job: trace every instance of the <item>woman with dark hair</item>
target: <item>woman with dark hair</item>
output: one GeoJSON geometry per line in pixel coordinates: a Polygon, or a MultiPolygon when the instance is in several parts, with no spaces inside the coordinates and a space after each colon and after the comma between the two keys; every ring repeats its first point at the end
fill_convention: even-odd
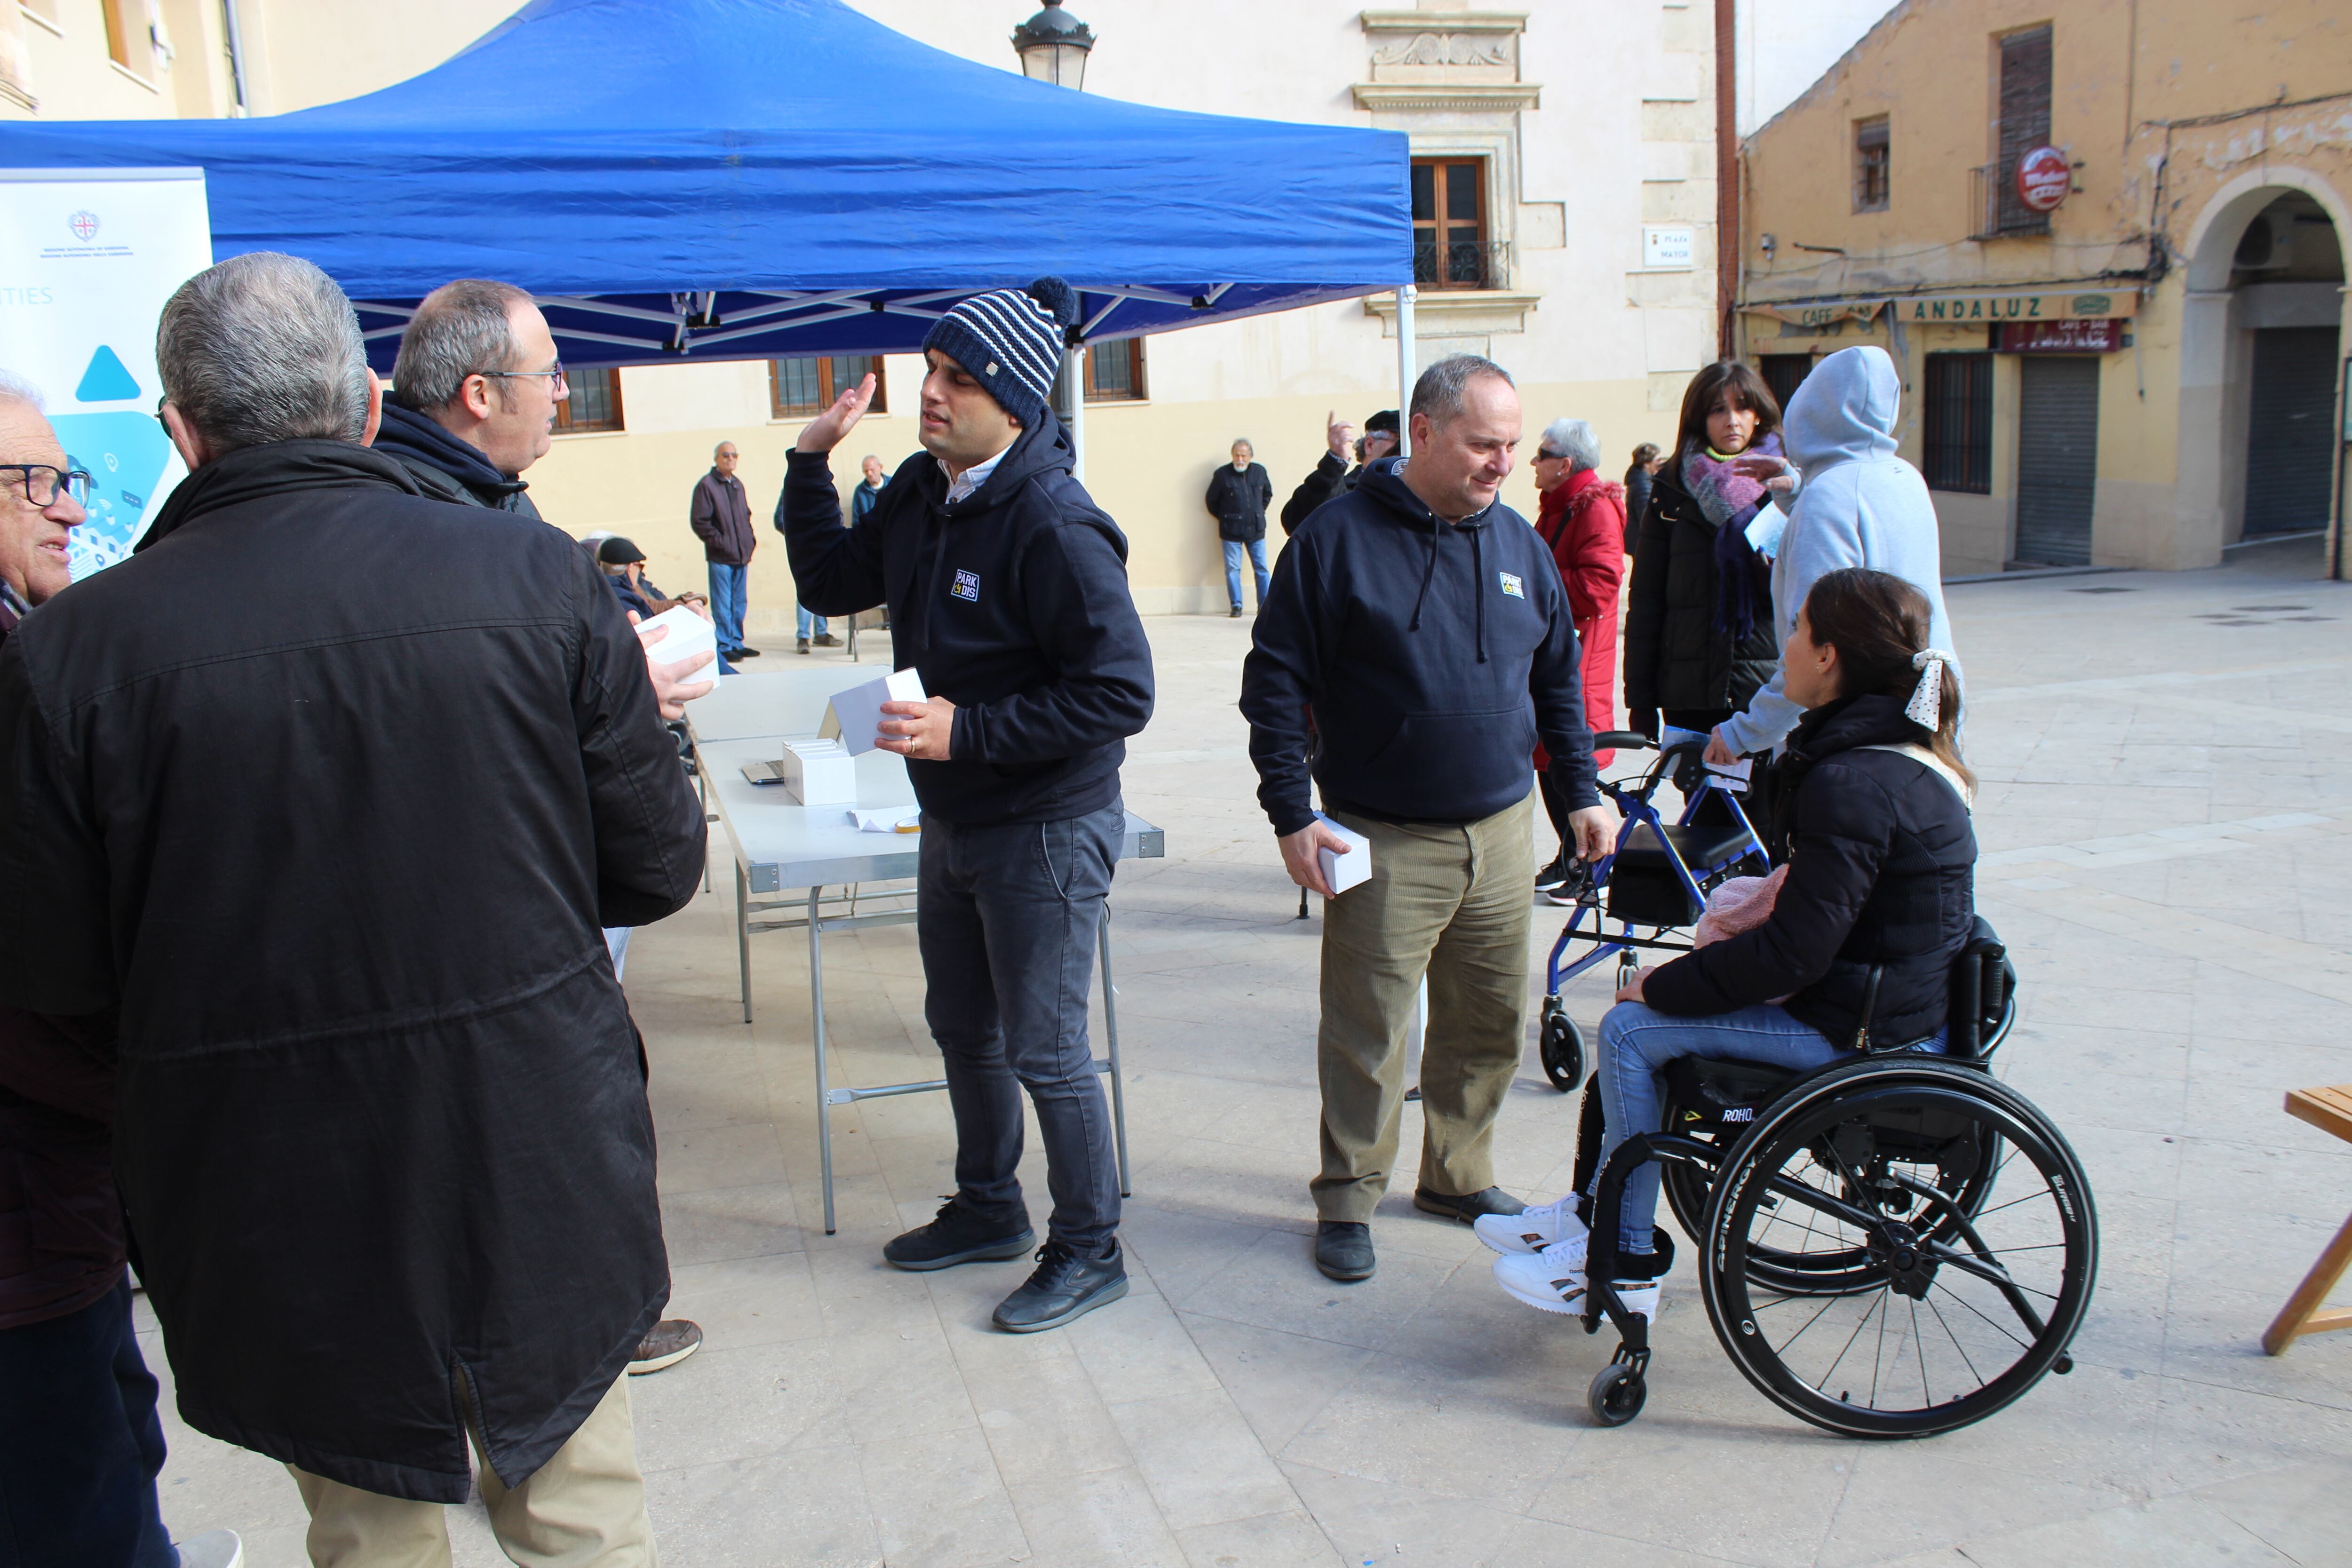
{"type": "Polygon", "coordinates": [[[1746,471],[1755,457],[1780,458],[1780,409],[1758,372],[1728,360],[1705,368],[1692,379],[1683,400],[1675,453],[1654,476],[1636,538],[1625,637],[1624,688],[1631,725],[1655,738],[1665,726],[1705,733],[1743,708],[1777,666],[1768,563],[1748,543],[1746,530],[1771,496],[1764,480],[1746,471]]]}
{"type": "MultiPolygon", "coordinates": [[[[1960,689],[1952,655],[1930,644],[1931,605],[1915,586],[1889,574],[1847,567],[1816,580],[1784,647],[1785,694],[1806,710],[1791,734],[1779,813],[1777,888],[1761,921],[1628,979],[1600,1028],[1597,1059],[1606,1133],[1594,1186],[1610,1152],[1633,1131],[1663,1128],[1665,1065],[1688,1056],[1730,1058],[1804,1071],[1866,1048],[1945,1049],[1949,972],[1972,928],[1975,855],[1969,804],[1975,784],[1956,747],[1960,689]]],[[[1511,1216],[1481,1217],[1477,1233],[1499,1253],[1495,1274],[1510,1294],[1546,1311],[1581,1310],[1591,1192],[1511,1216]]],[[[1649,1163],[1627,1181],[1621,1215],[1621,1289],[1630,1310],[1655,1317],[1657,1281],[1672,1255],[1654,1241],[1658,1166],[1649,1163]]]]}
{"type": "Polygon", "coordinates": [[[1653,480],[1662,461],[1661,450],[1655,444],[1644,442],[1635,447],[1623,480],[1627,532],[1624,542],[1625,553],[1631,555],[1635,539],[1634,531],[1639,527],[1649,502],[1653,480]]]}

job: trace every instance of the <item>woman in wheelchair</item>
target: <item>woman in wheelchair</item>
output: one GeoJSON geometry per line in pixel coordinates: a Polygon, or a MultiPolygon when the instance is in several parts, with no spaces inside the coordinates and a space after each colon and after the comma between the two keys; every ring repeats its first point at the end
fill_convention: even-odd
{"type": "MultiPolygon", "coordinates": [[[[1800,1071],[1827,1065],[1865,1049],[1944,1050],[1948,977],[1972,927],[1975,844],[1969,816],[1973,783],[1954,744],[1959,695],[1950,656],[1928,647],[1929,602],[1904,579],[1866,569],[1829,573],[1812,586],[1784,648],[1785,692],[1808,710],[1790,738],[1781,778],[1775,861],[1786,859],[1785,878],[1763,922],[1628,978],[1601,1026],[1596,1057],[1606,1134],[1591,1190],[1513,1216],[1482,1216],[1475,1230],[1496,1252],[1495,1277],[1511,1296],[1549,1312],[1585,1312],[1587,1222],[1606,1156],[1633,1131],[1664,1131],[1666,1064],[1682,1057],[1729,1058],[1800,1071]]],[[[1672,1263],[1671,1243],[1654,1224],[1661,1167],[1645,1162],[1624,1185],[1617,1288],[1627,1310],[1656,1320],[1659,1279],[1672,1263]]]]}

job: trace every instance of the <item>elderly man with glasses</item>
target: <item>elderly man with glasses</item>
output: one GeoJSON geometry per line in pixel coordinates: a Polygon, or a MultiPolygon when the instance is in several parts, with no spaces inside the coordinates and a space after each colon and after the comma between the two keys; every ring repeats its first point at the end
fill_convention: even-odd
{"type": "Polygon", "coordinates": [[[85,521],[90,475],[73,468],[30,389],[0,375],[0,637],[11,631],[26,613],[70,584],[68,539],[71,530],[85,521]]]}

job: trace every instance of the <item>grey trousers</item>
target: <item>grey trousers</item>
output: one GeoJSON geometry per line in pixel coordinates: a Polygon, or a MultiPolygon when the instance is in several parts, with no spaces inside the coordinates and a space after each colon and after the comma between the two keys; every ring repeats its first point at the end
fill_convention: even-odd
{"type": "Polygon", "coordinates": [[[959,1200],[986,1218],[1026,1218],[1017,1172],[1024,1144],[1023,1089],[1036,1109],[1053,1205],[1049,1235],[1085,1258],[1108,1254],[1119,1220],[1119,1202],[1110,1118],[1093,1063],[1087,1016],[1096,942],[1124,827],[1123,811],[1117,804],[1073,820],[966,828],[927,816],[920,840],[917,928],[927,983],[926,1020],[941,1053],[958,1139],[956,1172],[959,1200]]]}

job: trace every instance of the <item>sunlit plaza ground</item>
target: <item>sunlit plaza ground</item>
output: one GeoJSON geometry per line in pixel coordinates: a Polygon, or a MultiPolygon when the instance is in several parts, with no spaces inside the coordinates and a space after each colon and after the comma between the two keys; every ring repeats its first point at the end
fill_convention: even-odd
{"type": "MultiPolygon", "coordinates": [[[[2352,1149],[2281,1114],[2284,1089],[2352,1080],[2352,588],[2316,582],[2305,547],[2284,544],[2207,573],[2055,577],[1952,586],[1951,611],[1971,681],[1969,756],[1980,773],[1979,903],[2014,949],[2024,989],[2000,1071],[2064,1128],[2089,1170],[2102,1226],[2100,1280],[2074,1366],[1983,1425],[1924,1443],[1837,1440],[1779,1414],[1739,1377],[1707,1328],[1686,1250],[1668,1285],[1645,1413],[1630,1427],[1592,1427],[1583,1390],[1615,1342],[1505,1299],[1475,1237],[1390,1195],[1376,1222],[1378,1276],[1339,1287],[1309,1265],[1318,920],[1301,923],[1255,796],[1236,697],[1246,622],[1152,619],[1160,701],[1125,772],[1129,807],[1167,829],[1167,858],[1121,866],[1113,919],[1135,1175],[1124,1228],[1134,1294],[1057,1333],[1013,1338],[987,1325],[1021,1265],[894,1272],[878,1247],[950,1192],[952,1136],[942,1096],[887,1099],[835,1111],[840,1230],[822,1232],[803,938],[753,937],[755,1023],[741,1023],[724,840],[711,893],[635,942],[627,989],[650,1048],[676,1311],[704,1324],[701,1353],[631,1386],[654,1519],[667,1564],[1286,1568],[1295,1564],[1503,1565],[2279,1563],[2352,1562],[2352,1333],[2311,1339],[2274,1361],[2257,1337],[2352,1205],[2352,1149]]],[[[841,1082],[933,1077],[911,927],[834,939],[825,976],[841,1082]]],[[[176,1534],[224,1524],[244,1531],[253,1568],[301,1564],[302,1507],[283,1468],[168,1423],[163,1507],[176,1534]]],[[[1531,1049],[1500,1125],[1500,1180],[1533,1200],[1569,1183],[1577,1107],[1547,1085],[1531,1049]]],[[[499,1563],[478,1506],[451,1517],[461,1564],[499,1563]]],[[[1588,1027],[1609,1000],[1600,972],[1570,994],[1588,1027]]],[[[1532,994],[1563,911],[1538,910],[1532,994]]],[[[1042,1225],[1044,1171],[1024,1173],[1042,1225]]],[[[142,1304],[150,1363],[166,1361],[142,1304]]]]}

